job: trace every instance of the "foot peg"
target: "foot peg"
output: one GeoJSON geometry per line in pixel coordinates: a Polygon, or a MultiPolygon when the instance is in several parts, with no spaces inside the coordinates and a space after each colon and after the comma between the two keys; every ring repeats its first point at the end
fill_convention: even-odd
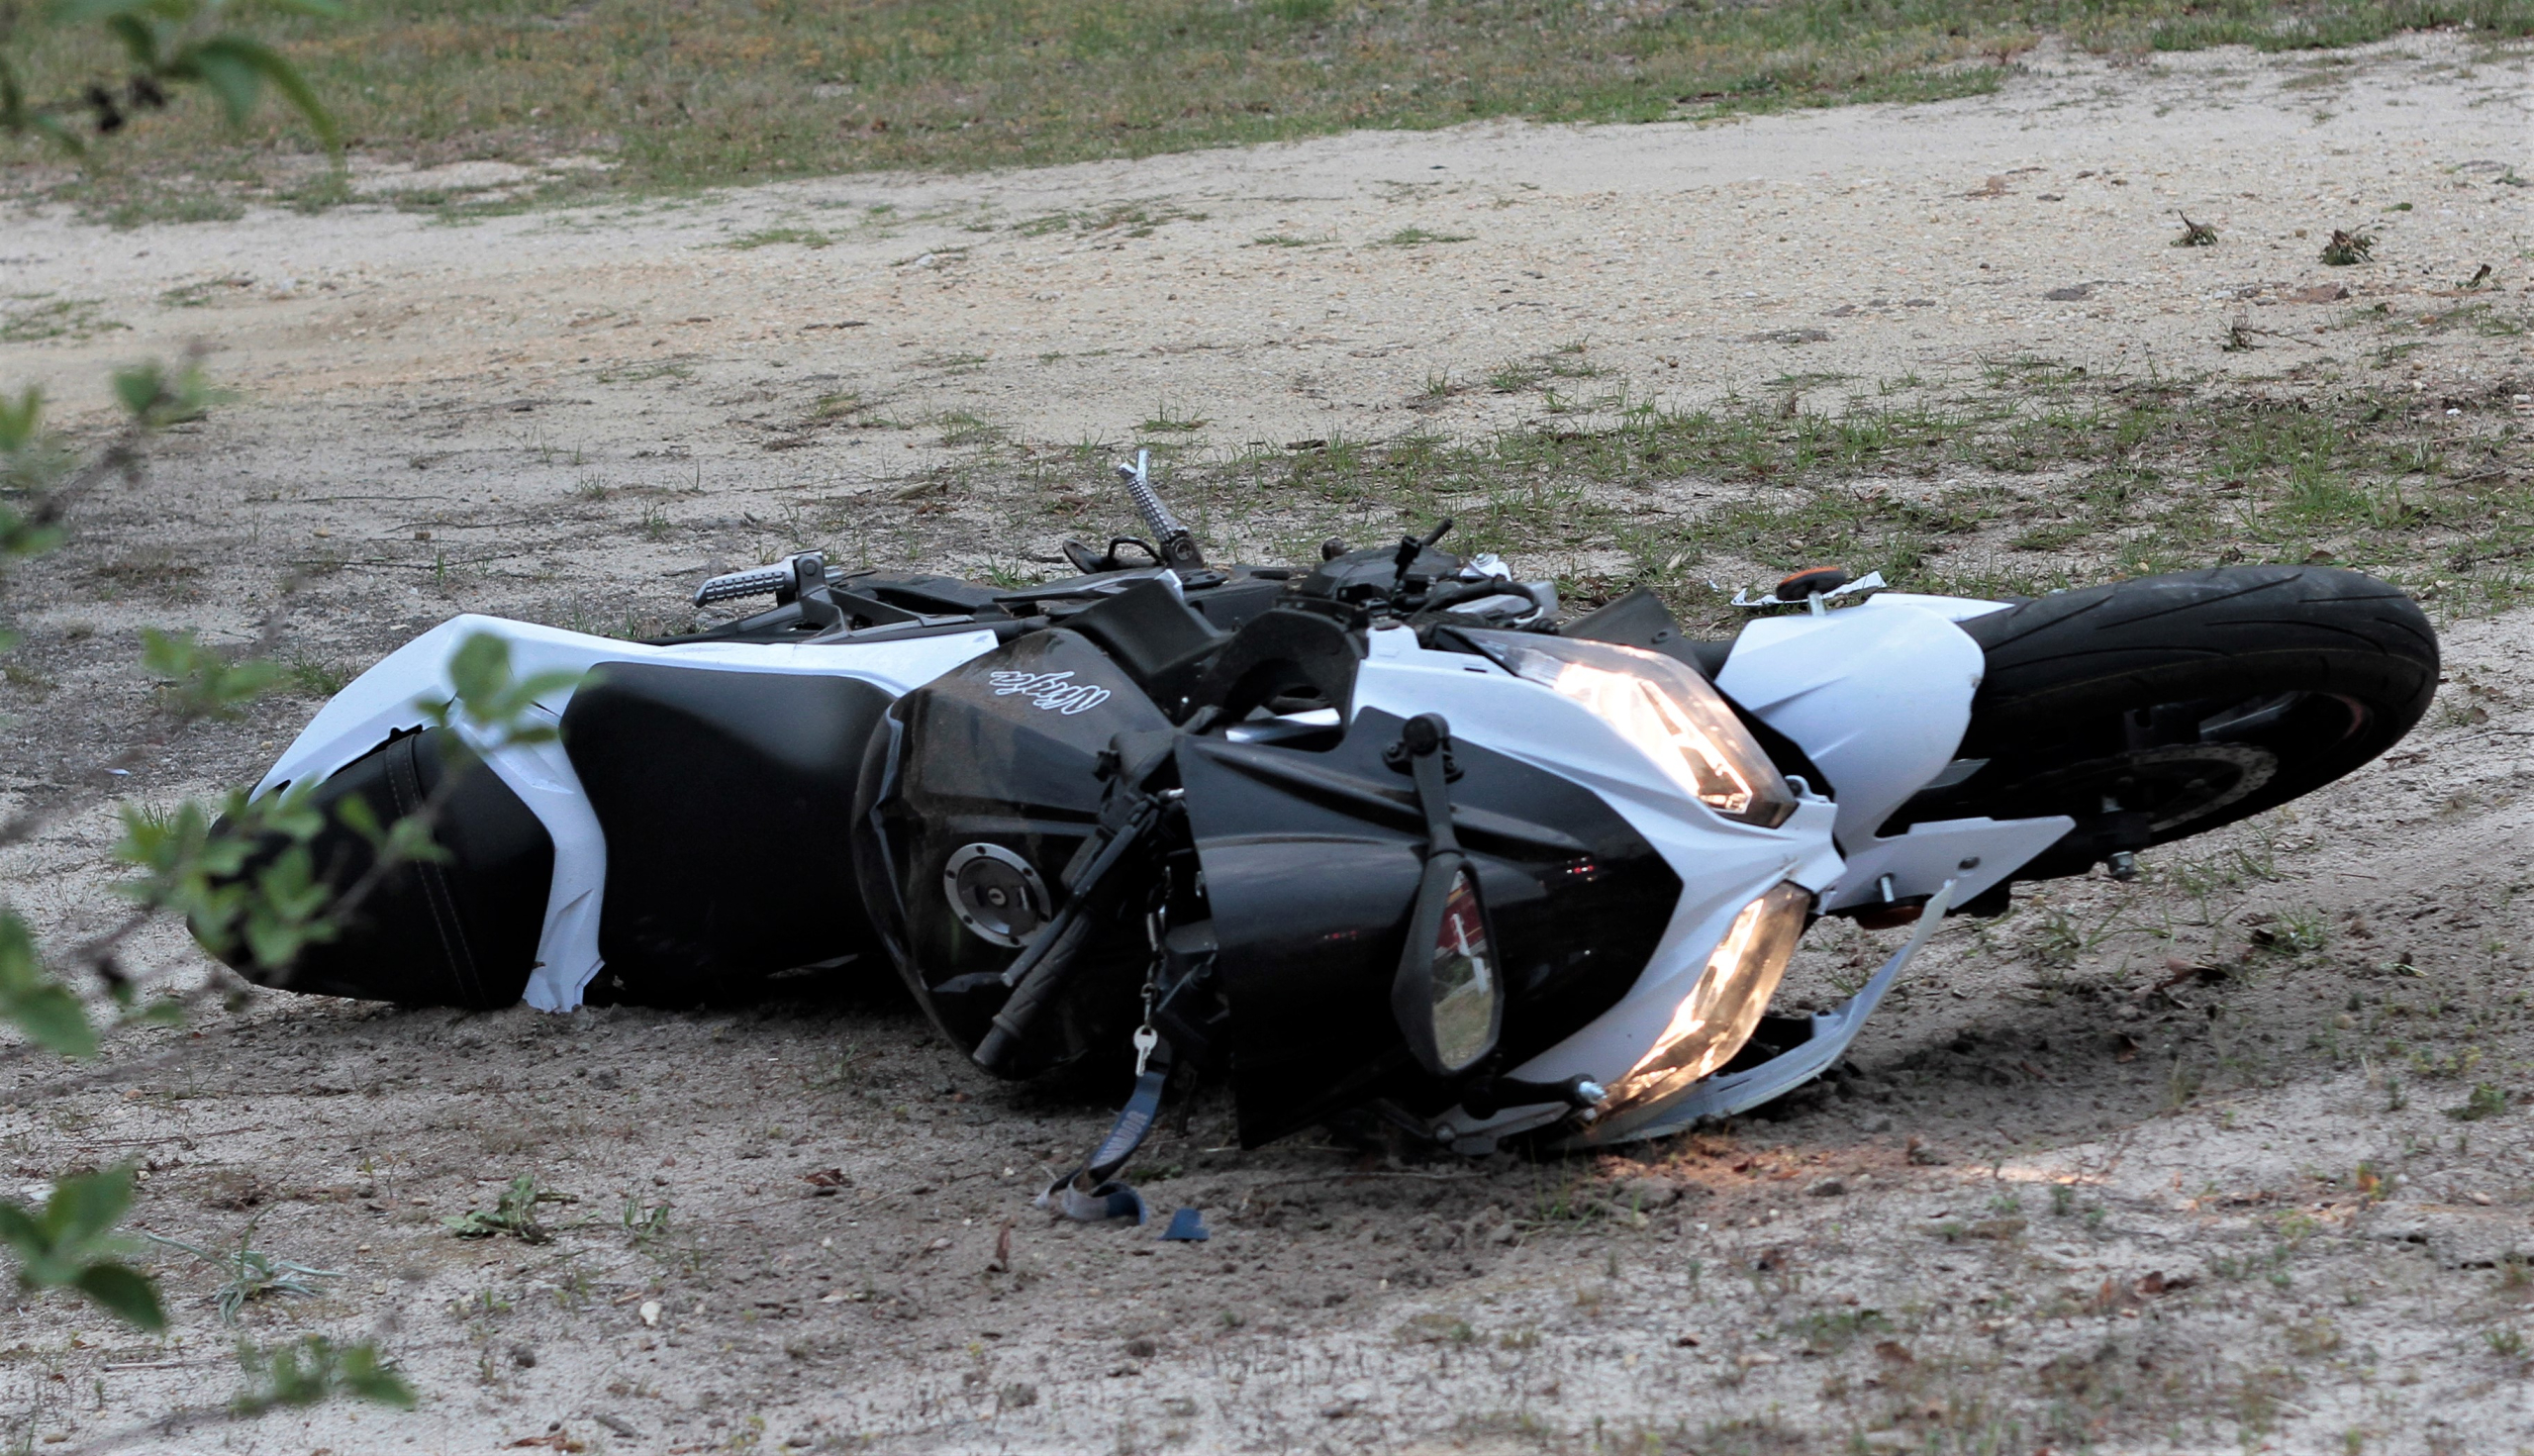
{"type": "Polygon", "coordinates": [[[843,614],[830,598],[823,553],[813,551],[794,554],[782,563],[740,572],[727,573],[709,579],[696,590],[692,603],[697,607],[755,596],[773,595],[779,605],[799,605],[804,622],[822,628],[842,624],[843,614]]]}

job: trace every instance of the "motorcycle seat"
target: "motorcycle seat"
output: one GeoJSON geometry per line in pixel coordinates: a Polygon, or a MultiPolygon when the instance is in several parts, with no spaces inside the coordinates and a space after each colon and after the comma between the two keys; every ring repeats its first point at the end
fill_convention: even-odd
{"type": "Polygon", "coordinates": [[[865,746],[894,699],[880,688],[852,678],[608,662],[593,669],[562,717],[562,741],[607,839],[607,867],[598,940],[605,965],[593,998],[686,1005],[738,993],[771,974],[861,952],[874,943],[853,876],[845,826],[865,746]]]}

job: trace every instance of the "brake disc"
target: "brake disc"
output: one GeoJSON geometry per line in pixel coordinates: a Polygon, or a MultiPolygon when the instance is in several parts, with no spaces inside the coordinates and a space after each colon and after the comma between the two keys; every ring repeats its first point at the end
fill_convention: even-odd
{"type": "Polygon", "coordinates": [[[2026,779],[1994,796],[2002,802],[2036,804],[2031,813],[2070,812],[2083,819],[2100,811],[2102,797],[2118,798],[2125,807],[2146,809],[2151,831],[2162,832],[2226,808],[2262,788],[2277,771],[2279,757],[2267,749],[2244,743],[2193,743],[2146,748],[2074,764],[2026,779]],[[2149,794],[2146,804],[2137,804],[2139,781],[2172,789],[2169,794],[2149,794]]]}

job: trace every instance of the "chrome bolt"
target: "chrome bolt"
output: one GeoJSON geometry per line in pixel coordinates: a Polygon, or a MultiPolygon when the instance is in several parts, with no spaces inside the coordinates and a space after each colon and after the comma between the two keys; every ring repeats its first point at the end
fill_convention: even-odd
{"type": "Polygon", "coordinates": [[[2127,883],[2137,877],[2137,863],[2135,853],[2123,849],[2108,856],[2105,862],[2110,877],[2116,881],[2127,883]]]}

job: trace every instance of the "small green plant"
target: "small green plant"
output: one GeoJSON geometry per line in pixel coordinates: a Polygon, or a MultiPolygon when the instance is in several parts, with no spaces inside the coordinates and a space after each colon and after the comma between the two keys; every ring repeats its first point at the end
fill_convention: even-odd
{"type": "Polygon", "coordinates": [[[2485,1331],[2485,1341],[2492,1353],[2504,1359],[2514,1360],[2524,1357],[2527,1347],[2527,1342],[2522,1332],[2513,1326],[2500,1326],[2485,1331]]]}
{"type": "Polygon", "coordinates": [[[2214,246],[2218,240],[2216,230],[2211,226],[2192,221],[2188,216],[2177,211],[2177,216],[2183,224],[2183,232],[2172,240],[2170,245],[2181,247],[2214,246]]]}
{"type": "Polygon", "coordinates": [[[300,655],[290,659],[285,666],[287,680],[293,690],[306,697],[322,699],[334,697],[350,681],[351,673],[315,657],[300,655]]]}
{"type": "Polygon", "coordinates": [[[550,1241],[551,1235],[536,1218],[536,1205],[547,1202],[569,1202],[566,1196],[538,1190],[535,1176],[521,1173],[508,1183],[491,1212],[471,1209],[462,1213],[443,1217],[440,1223],[459,1238],[483,1238],[506,1234],[536,1245],[550,1241]]]}
{"type": "Polygon", "coordinates": [[[2377,240],[2375,236],[2333,229],[2320,252],[2320,261],[2331,266],[2350,266],[2370,261],[2377,240]]]}
{"type": "Polygon", "coordinates": [[[266,1350],[242,1342],[238,1352],[241,1366],[250,1383],[229,1402],[232,1415],[249,1419],[277,1408],[313,1406],[339,1394],[400,1409],[412,1409],[417,1400],[410,1386],[384,1361],[370,1341],[340,1348],[323,1336],[312,1335],[266,1350]]]}
{"type": "Polygon", "coordinates": [[[2506,1110],[2509,1095],[2498,1086],[2487,1083],[2480,1083],[2475,1085],[2464,1104],[2443,1110],[2444,1116],[2459,1121],[2477,1121],[2496,1115],[2506,1110]]]}
{"type": "Polygon", "coordinates": [[[669,1204],[644,1205],[629,1194],[624,1199],[620,1214],[622,1226],[632,1244],[637,1248],[646,1247],[665,1235],[669,1229],[673,1206],[669,1204]]]}
{"type": "Polygon", "coordinates": [[[1140,424],[1137,429],[1146,434],[1191,433],[1200,430],[1210,422],[1206,419],[1175,411],[1167,402],[1156,404],[1153,416],[1140,424]]]}
{"type": "Polygon", "coordinates": [[[1376,241],[1375,246],[1413,246],[1429,244],[1454,243],[1473,240],[1475,235],[1448,234],[1430,231],[1419,227],[1408,226],[1376,241]]]}
{"type": "Polygon", "coordinates": [[[248,1302],[268,1294],[315,1295],[318,1291],[305,1281],[314,1278],[341,1278],[342,1272],[319,1269],[271,1255],[250,1246],[254,1224],[241,1232],[236,1249],[213,1249],[154,1233],[144,1233],[152,1242],[189,1253],[226,1277],[213,1299],[224,1324],[238,1324],[248,1302]]]}
{"type": "Polygon", "coordinates": [[[2068,1184],[2053,1184],[2051,1191],[2051,1212],[2054,1216],[2070,1216],[2076,1213],[2078,1205],[2075,1189],[2068,1184]]]}
{"type": "Polygon", "coordinates": [[[1494,392],[1508,394],[1520,392],[1534,386],[1547,376],[1547,369],[1533,362],[1520,360],[1507,360],[1488,375],[1488,385],[1494,392]]]}

